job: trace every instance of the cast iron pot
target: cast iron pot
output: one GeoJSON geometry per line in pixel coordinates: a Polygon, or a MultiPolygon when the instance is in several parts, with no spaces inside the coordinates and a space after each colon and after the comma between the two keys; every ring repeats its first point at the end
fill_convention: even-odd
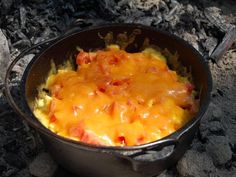
{"type": "Polygon", "coordinates": [[[25,51],[14,60],[8,69],[5,80],[6,96],[13,109],[31,126],[35,128],[40,134],[46,146],[54,158],[59,164],[75,174],[83,176],[92,177],[151,177],[159,174],[165,169],[176,163],[182,156],[189,146],[194,136],[200,121],[208,107],[212,85],[211,75],[209,69],[202,56],[191,46],[183,40],[169,33],[157,30],[153,28],[136,24],[113,24],[88,29],[81,31],[74,30],[71,34],[36,45],[25,51]],[[200,109],[197,115],[193,119],[180,129],[172,134],[160,140],[143,145],[128,147],[115,147],[97,146],[71,140],[59,136],[53,133],[42,125],[34,116],[31,110],[30,105],[37,95],[37,89],[40,84],[44,82],[51,67],[52,58],[57,66],[61,64],[71,56],[76,50],[76,45],[86,50],[101,48],[105,47],[104,39],[100,38],[113,31],[113,37],[125,32],[129,35],[138,30],[142,32],[136,35],[135,40],[126,48],[130,51],[138,51],[145,39],[149,38],[149,43],[156,45],[163,49],[166,48],[173,53],[177,52],[180,57],[179,59],[182,64],[191,70],[194,82],[199,92],[200,104],[200,109]],[[10,74],[14,65],[27,53],[35,47],[47,45],[47,48],[43,50],[30,61],[26,68],[21,82],[23,102],[21,100],[22,106],[18,106],[10,90],[9,83],[10,74]]]}

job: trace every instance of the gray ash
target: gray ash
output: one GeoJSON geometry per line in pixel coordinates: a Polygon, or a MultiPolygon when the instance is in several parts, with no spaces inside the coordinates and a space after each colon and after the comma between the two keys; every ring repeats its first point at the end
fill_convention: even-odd
{"type": "MultiPolygon", "coordinates": [[[[51,160],[49,155],[44,153],[45,149],[37,133],[16,115],[4,99],[2,92],[4,75],[6,71],[6,67],[12,59],[24,49],[44,40],[59,36],[69,29],[74,22],[79,29],[101,24],[110,23],[119,23],[123,22],[132,23],[140,23],[173,33],[186,40],[207,58],[221,41],[226,33],[236,24],[236,3],[232,0],[223,1],[217,0],[201,0],[197,1],[183,0],[178,1],[174,0],[96,0],[90,1],[80,0],[73,0],[69,1],[61,0],[0,0],[0,106],[0,177],[13,177],[52,176],[53,171],[40,169],[45,163],[52,166],[54,171],[56,169],[54,162],[51,160]]],[[[207,113],[202,120],[197,134],[190,148],[176,166],[162,173],[159,177],[170,177],[179,176],[188,177],[192,176],[197,177],[212,176],[227,177],[236,176],[236,115],[235,111],[236,103],[236,89],[235,85],[236,81],[236,44],[217,64],[209,61],[214,81],[214,86],[212,94],[212,102],[207,113]]],[[[19,64],[12,74],[13,80],[11,84],[16,97],[20,97],[17,91],[19,81],[17,76],[21,74],[25,65],[31,58],[34,54],[29,56],[25,56],[24,63],[19,64]]],[[[60,168],[54,174],[55,177],[72,175],[60,168]]]]}

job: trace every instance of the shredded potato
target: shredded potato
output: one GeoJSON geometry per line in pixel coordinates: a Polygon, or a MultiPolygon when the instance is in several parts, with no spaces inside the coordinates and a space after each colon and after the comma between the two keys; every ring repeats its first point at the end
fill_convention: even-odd
{"type": "Polygon", "coordinates": [[[40,90],[34,106],[34,114],[44,126],[61,136],[91,144],[110,146],[130,146],[139,145],[155,141],[168,135],[174,132],[183,126],[195,115],[198,110],[198,102],[194,96],[196,93],[194,86],[187,78],[179,75],[168,67],[166,59],[161,53],[152,48],[147,48],[141,52],[137,53],[129,53],[121,49],[116,45],[110,45],[106,49],[90,52],[86,52],[81,49],[78,52],[76,60],[78,67],[75,72],[68,64],[63,68],[61,68],[55,72],[51,72],[46,82],[40,90]]]}

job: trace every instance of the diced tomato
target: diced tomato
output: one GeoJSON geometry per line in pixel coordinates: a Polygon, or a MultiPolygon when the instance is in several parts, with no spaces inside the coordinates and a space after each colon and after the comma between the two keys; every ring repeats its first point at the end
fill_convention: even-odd
{"type": "Polygon", "coordinates": [[[111,65],[117,65],[121,60],[123,56],[123,55],[117,53],[113,54],[113,55],[112,59],[111,57],[108,63],[111,65]]]}
{"type": "Polygon", "coordinates": [[[55,123],[57,120],[56,116],[53,114],[50,118],[50,123],[55,123]]]}
{"type": "Polygon", "coordinates": [[[117,106],[118,106],[116,102],[114,102],[109,105],[105,105],[103,109],[103,110],[107,112],[108,113],[106,114],[113,115],[117,106]]]}
{"type": "Polygon", "coordinates": [[[186,87],[188,92],[191,93],[192,93],[193,89],[194,89],[194,85],[190,83],[186,83],[186,87]]]}
{"type": "Polygon", "coordinates": [[[80,122],[77,126],[71,127],[69,130],[69,134],[72,136],[76,137],[80,139],[82,138],[85,132],[85,126],[83,122],[80,122]]]}
{"type": "Polygon", "coordinates": [[[115,80],[111,83],[113,84],[111,85],[118,86],[125,84],[129,84],[130,82],[130,78],[123,78],[125,79],[115,80]]]}
{"type": "Polygon", "coordinates": [[[110,105],[109,109],[109,113],[110,115],[114,115],[115,111],[115,110],[117,107],[118,106],[116,102],[114,102],[110,105]]]}
{"type": "Polygon", "coordinates": [[[90,61],[91,63],[92,57],[91,59],[92,56],[88,54],[90,53],[82,51],[77,55],[76,59],[76,63],[79,65],[88,64],[90,61]]]}
{"type": "Polygon", "coordinates": [[[83,135],[80,140],[83,142],[90,144],[98,145],[102,145],[103,144],[99,138],[100,137],[97,137],[95,133],[89,131],[85,131],[83,135]]]}
{"type": "Polygon", "coordinates": [[[104,84],[99,84],[98,86],[98,90],[103,93],[105,93],[107,88],[108,87],[104,84]]]}
{"type": "Polygon", "coordinates": [[[126,141],[124,136],[118,136],[118,142],[123,145],[126,145],[126,141]]]}
{"type": "Polygon", "coordinates": [[[111,83],[111,79],[107,77],[106,79],[106,77],[98,83],[97,84],[98,90],[104,93],[104,91],[105,93],[107,89],[111,83]]]}
{"type": "Polygon", "coordinates": [[[54,100],[53,99],[50,103],[49,108],[49,117],[52,117],[54,114],[54,110],[55,112],[56,105],[54,100]]]}

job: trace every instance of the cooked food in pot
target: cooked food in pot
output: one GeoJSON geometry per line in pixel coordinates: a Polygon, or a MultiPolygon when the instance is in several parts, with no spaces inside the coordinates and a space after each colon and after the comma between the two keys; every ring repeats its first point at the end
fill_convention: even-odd
{"type": "Polygon", "coordinates": [[[58,135],[90,144],[110,146],[132,146],[144,144],[158,140],[174,132],[180,128],[194,116],[198,110],[198,101],[195,97],[194,86],[187,77],[181,76],[167,66],[166,58],[161,53],[152,48],[147,48],[141,52],[137,53],[129,53],[121,49],[116,45],[110,45],[105,49],[92,52],[87,52],[80,50],[76,58],[76,62],[78,66],[76,71],[72,70],[68,65],[54,73],[50,73],[45,84],[41,88],[34,106],[34,114],[43,125],[58,135]]]}

